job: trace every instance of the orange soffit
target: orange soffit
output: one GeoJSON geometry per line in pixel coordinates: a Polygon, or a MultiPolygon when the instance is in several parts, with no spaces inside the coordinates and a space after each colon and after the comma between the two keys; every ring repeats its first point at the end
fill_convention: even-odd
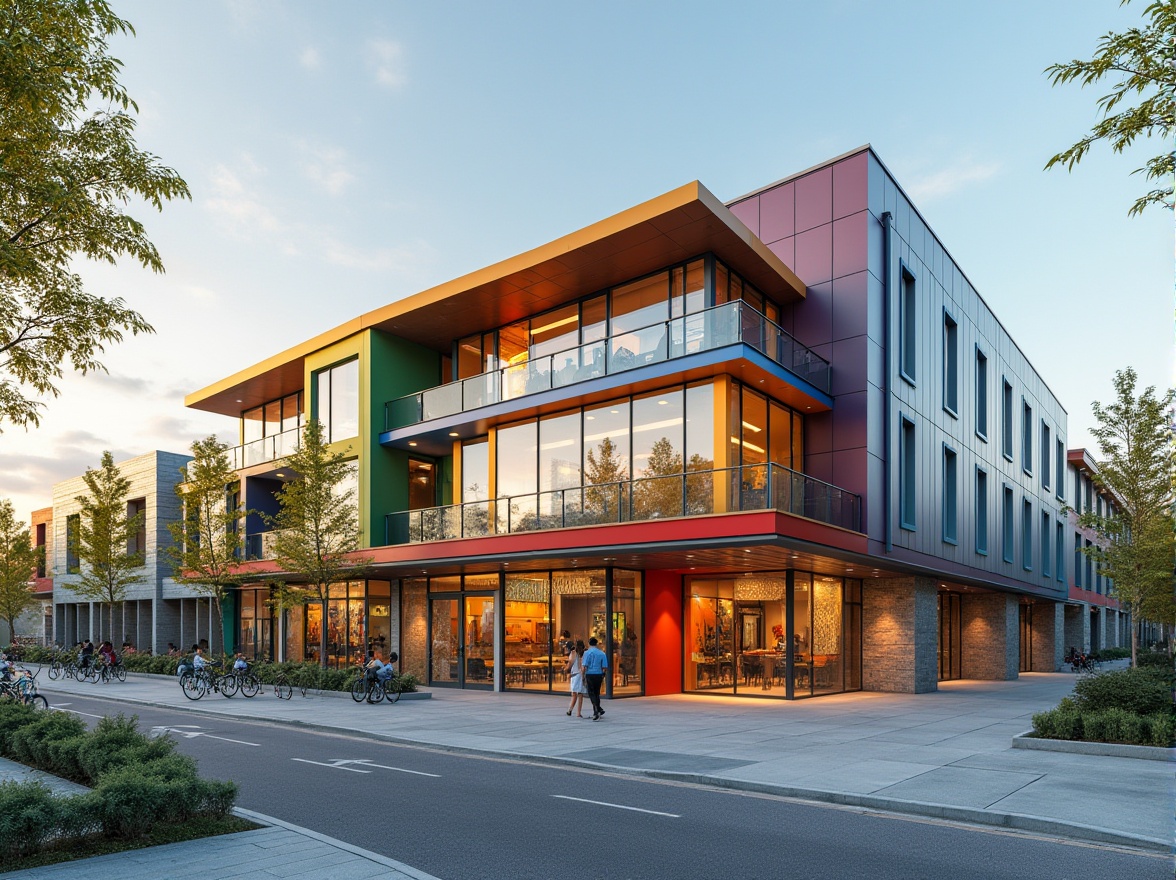
{"type": "Polygon", "coordinates": [[[302,388],[304,357],[365,329],[377,329],[447,355],[453,338],[489,330],[576,300],[594,292],[711,251],[759,289],[780,302],[802,301],[806,288],[799,278],[705,187],[695,181],[539,247],[372,311],[185,397],[185,406],[235,416],[245,409],[302,388]]]}

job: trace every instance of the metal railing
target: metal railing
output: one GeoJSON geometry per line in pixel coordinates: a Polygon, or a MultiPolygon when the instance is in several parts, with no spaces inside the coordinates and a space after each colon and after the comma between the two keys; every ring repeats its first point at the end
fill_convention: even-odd
{"type": "Polygon", "coordinates": [[[279,530],[272,530],[266,532],[247,534],[244,541],[244,559],[248,561],[273,559],[276,540],[279,530]]]}
{"type": "Polygon", "coordinates": [[[598,484],[387,514],[385,520],[385,544],[393,545],[596,525],[740,511],[776,510],[860,532],[860,496],[772,462],[598,484]]]}
{"type": "Polygon", "coordinates": [[[385,430],[396,429],[492,404],[742,342],[749,345],[825,393],[830,392],[830,363],[795,340],[791,335],[748,304],[738,301],[624,332],[616,332],[610,337],[391,400],[385,404],[385,430]]]}

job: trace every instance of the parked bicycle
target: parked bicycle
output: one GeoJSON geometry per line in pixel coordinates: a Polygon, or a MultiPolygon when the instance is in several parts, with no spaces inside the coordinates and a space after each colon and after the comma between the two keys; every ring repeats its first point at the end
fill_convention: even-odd
{"type": "Polygon", "coordinates": [[[277,675],[273,684],[273,693],[279,699],[283,699],[288,700],[292,698],[293,692],[293,688],[287,675],[284,672],[277,675]]]}
{"type": "Polygon", "coordinates": [[[230,697],[236,692],[236,682],[232,674],[223,674],[217,669],[218,663],[211,662],[199,669],[186,671],[180,678],[180,686],[185,696],[191,700],[196,701],[202,699],[208,692],[215,692],[230,697]]]}
{"type": "Polygon", "coordinates": [[[400,676],[393,670],[388,677],[372,676],[368,675],[367,671],[361,668],[351,686],[351,695],[353,700],[358,703],[365,701],[372,704],[380,703],[386,699],[391,705],[399,700],[401,693],[401,687],[400,676]]]}
{"type": "Polygon", "coordinates": [[[223,695],[230,698],[239,692],[246,698],[251,698],[257,695],[261,689],[261,682],[257,675],[247,669],[241,670],[234,669],[222,676],[220,682],[223,695]]]}

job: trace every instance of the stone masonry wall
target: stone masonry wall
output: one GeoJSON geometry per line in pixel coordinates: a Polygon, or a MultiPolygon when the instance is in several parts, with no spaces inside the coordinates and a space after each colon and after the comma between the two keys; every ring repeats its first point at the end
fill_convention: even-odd
{"type": "Polygon", "coordinates": [[[1031,667],[1034,672],[1054,672],[1060,670],[1063,660],[1064,604],[1045,600],[1038,600],[1033,604],[1032,627],[1032,646],[1031,667]]]}
{"type": "Polygon", "coordinates": [[[863,582],[862,634],[863,654],[862,685],[864,690],[915,693],[936,691],[938,678],[937,655],[937,593],[935,581],[929,578],[914,577],[891,579],[870,579],[863,582]]]}
{"type": "Polygon", "coordinates": [[[415,675],[423,682],[427,684],[427,595],[424,580],[404,580],[402,584],[400,597],[401,611],[400,619],[401,623],[400,639],[401,671],[415,675]]]}
{"type": "Polygon", "coordinates": [[[1019,601],[1016,595],[1002,593],[985,593],[981,594],[964,594],[961,603],[961,670],[963,678],[983,680],[1013,680],[1018,677],[1019,663],[1019,601]]]}

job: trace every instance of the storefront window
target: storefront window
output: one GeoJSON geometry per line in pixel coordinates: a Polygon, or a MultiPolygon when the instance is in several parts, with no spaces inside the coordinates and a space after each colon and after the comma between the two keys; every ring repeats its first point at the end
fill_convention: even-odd
{"type": "Polygon", "coordinates": [[[643,662],[642,577],[640,572],[614,569],[612,593],[612,652],[610,660],[613,668],[612,695],[637,694],[643,691],[643,662]]]}
{"type": "MultiPolygon", "coordinates": [[[[552,656],[554,643],[550,615],[550,583],[548,573],[542,572],[506,576],[504,615],[504,659],[503,686],[510,689],[550,690],[552,682],[552,656]]],[[[557,675],[563,663],[557,662],[557,675]]]]}
{"type": "Polygon", "coordinates": [[[367,586],[367,618],[368,650],[378,650],[386,661],[394,644],[391,626],[391,582],[371,580],[367,586]]]}
{"type": "Polygon", "coordinates": [[[717,579],[691,578],[686,616],[685,663],[685,691],[786,697],[789,651],[793,666],[793,696],[798,697],[860,689],[860,582],[795,572],[793,592],[792,643],[788,643],[787,573],[749,574],[717,579]]]}

